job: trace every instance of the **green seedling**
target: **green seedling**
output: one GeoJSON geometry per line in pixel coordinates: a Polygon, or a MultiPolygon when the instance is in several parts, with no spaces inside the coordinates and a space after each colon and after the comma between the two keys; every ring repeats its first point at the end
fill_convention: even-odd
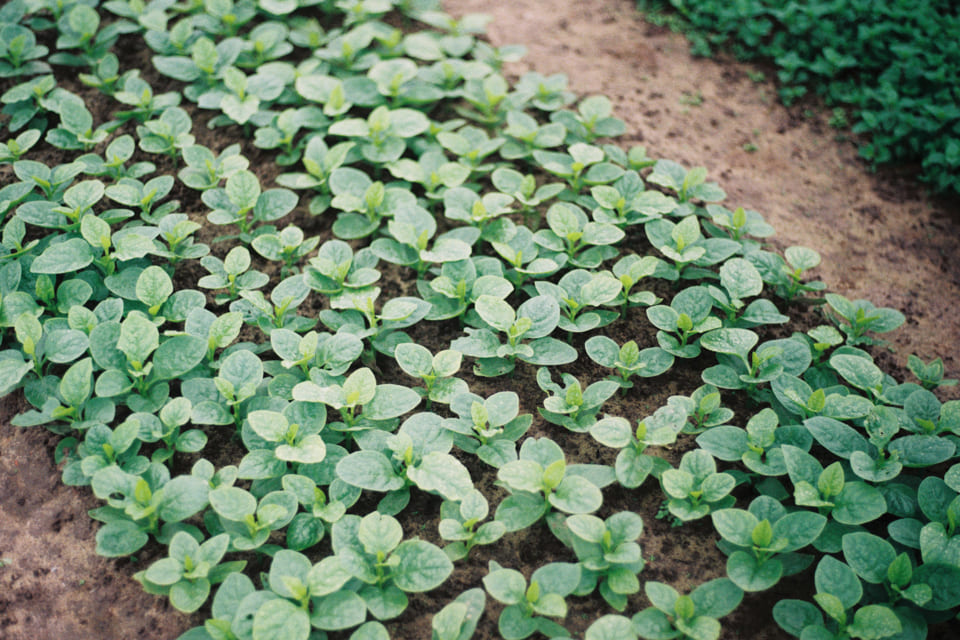
{"type": "Polygon", "coordinates": [[[608,399],[616,392],[618,385],[608,380],[604,380],[593,383],[583,389],[577,379],[569,374],[561,374],[561,379],[565,386],[561,386],[553,382],[550,370],[542,366],[537,373],[537,382],[539,387],[550,395],[544,400],[544,408],[539,409],[540,415],[550,423],[557,424],[575,432],[587,432],[597,421],[596,415],[608,399]]]}
{"type": "Polygon", "coordinates": [[[490,295],[481,295],[473,307],[486,327],[467,330],[467,336],[453,341],[451,347],[465,355],[477,358],[478,362],[474,369],[476,374],[486,376],[498,376],[513,372],[517,360],[540,366],[552,366],[569,363],[576,359],[576,350],[569,345],[549,336],[559,322],[560,310],[556,300],[547,296],[532,297],[515,310],[505,301],[490,295]],[[502,344],[496,332],[506,333],[508,344],[502,344]]]}
{"type": "Polygon", "coordinates": [[[486,399],[471,393],[458,394],[450,401],[450,408],[458,417],[445,420],[443,427],[453,433],[454,443],[459,449],[475,455],[481,460],[491,466],[497,468],[517,459],[516,441],[523,436],[532,424],[532,416],[528,414],[519,414],[519,399],[516,393],[509,391],[505,391],[494,394],[486,399]]]}
{"type": "Polygon", "coordinates": [[[580,581],[580,568],[578,564],[554,563],[543,566],[532,574],[529,585],[521,573],[515,570],[503,568],[496,561],[491,561],[488,573],[483,579],[484,587],[490,596],[507,606],[501,613],[498,623],[499,634],[506,640],[521,640],[539,632],[549,637],[566,636],[566,629],[547,618],[565,618],[567,613],[565,597],[573,593],[580,581]]]}

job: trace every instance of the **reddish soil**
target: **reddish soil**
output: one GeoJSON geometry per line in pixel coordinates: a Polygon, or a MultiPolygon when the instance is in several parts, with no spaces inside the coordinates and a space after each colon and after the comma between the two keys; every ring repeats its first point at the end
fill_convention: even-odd
{"type": "MultiPolygon", "coordinates": [[[[523,43],[529,56],[506,70],[515,76],[529,70],[567,74],[571,90],[582,95],[603,93],[614,101],[615,114],[627,122],[626,146],[643,144],[652,158],[670,158],[690,167],[703,164],[728,195],[726,204],[760,211],[777,230],[773,246],[805,245],[820,251],[824,263],[813,273],[835,292],[903,310],[907,326],[886,336],[894,350],[875,352],[886,370],[902,379],[908,353],[927,359],[942,355],[949,376],[960,374],[959,354],[951,347],[960,335],[960,316],[953,312],[960,295],[960,205],[928,198],[904,170],[873,174],[858,157],[854,139],[827,126],[827,111],[813,102],[786,109],[775,101],[775,85],[751,80],[759,70],[772,79],[775,70],[724,59],[693,59],[683,37],[641,21],[631,0],[521,0],[493,3],[482,0],[446,0],[445,5],[454,16],[477,11],[493,15],[489,34],[492,44],[523,43]]],[[[9,419],[23,409],[21,398],[10,396],[0,406],[0,614],[0,639],[102,640],[137,638],[171,640],[203,618],[180,615],[161,599],[146,595],[130,576],[150,561],[108,560],[94,555],[96,525],[85,512],[98,504],[87,490],[61,486],[52,451],[57,437],[44,431],[10,428],[9,419]]],[[[640,578],[668,582],[683,591],[723,573],[723,560],[708,521],[675,528],[654,517],[660,504],[659,490],[651,482],[638,492],[607,490],[603,515],[628,508],[642,513],[646,527],[641,541],[648,563],[640,578]]],[[[490,558],[528,573],[548,560],[572,559],[544,528],[510,536],[492,549],[477,548],[440,590],[412,598],[410,611],[390,625],[393,638],[420,640],[429,637],[429,616],[462,590],[478,585],[490,558]]],[[[647,415],[676,393],[688,394],[699,385],[698,362],[678,364],[668,381],[646,381],[607,405],[605,411],[635,420],[647,415]]],[[[775,593],[750,598],[725,624],[724,638],[784,638],[767,613],[778,597],[809,597],[801,581],[782,584],[775,593]]],[[[569,461],[612,463],[613,455],[586,437],[563,434],[537,416],[529,435],[548,435],[564,444],[569,461]]],[[[436,542],[437,499],[418,497],[404,521],[406,532],[436,542]]],[[[577,636],[606,608],[599,598],[573,599],[565,625],[577,636]]],[[[532,367],[522,366],[510,384],[522,397],[523,411],[535,413],[543,398],[532,367]]],[[[611,327],[611,338],[650,343],[654,338],[641,313],[611,327]]],[[[413,336],[435,351],[460,333],[454,322],[417,328],[413,336]]],[[[470,462],[474,479],[494,501],[500,497],[491,472],[470,462]]],[[[391,272],[385,298],[410,290],[409,272],[391,272]]],[[[498,607],[489,607],[475,639],[495,638],[498,607]]],[[[584,358],[568,370],[588,382],[605,375],[584,358]]],[[[816,313],[793,310],[797,330],[818,323],[816,313]]],[[[328,235],[329,222],[299,217],[310,232],[328,235]]],[[[499,385],[465,375],[472,388],[485,395],[499,385]]],[[[395,365],[383,362],[385,378],[403,379],[395,365]]],[[[725,396],[741,425],[746,409],[725,396]]],[[[665,454],[675,463],[690,439],[665,454]]],[[[640,596],[630,599],[630,613],[647,605],[640,596]]]]}

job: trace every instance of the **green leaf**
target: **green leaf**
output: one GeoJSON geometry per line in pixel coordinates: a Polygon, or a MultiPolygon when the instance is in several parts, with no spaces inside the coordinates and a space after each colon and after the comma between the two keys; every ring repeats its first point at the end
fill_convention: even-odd
{"type": "Polygon", "coordinates": [[[875,584],[881,584],[887,579],[887,570],[896,558],[896,553],[892,545],[882,538],[865,532],[855,532],[844,535],[842,540],[844,559],[864,581],[875,584]]]}
{"type": "Polygon", "coordinates": [[[899,634],[902,630],[902,626],[895,612],[888,607],[881,605],[871,604],[858,609],[854,615],[853,623],[847,627],[847,633],[853,638],[864,640],[878,640],[899,634]]]}
{"type": "Polygon", "coordinates": [[[267,602],[258,609],[253,620],[253,640],[307,640],[310,634],[311,623],[307,611],[284,599],[276,599],[267,602]]]}
{"type": "Polygon", "coordinates": [[[344,482],[362,489],[383,492],[387,492],[399,489],[405,486],[404,479],[396,474],[390,460],[380,452],[374,451],[357,451],[343,458],[337,465],[337,474],[344,482]]]}
{"type": "Polygon", "coordinates": [[[818,593],[829,593],[839,598],[844,609],[850,609],[860,601],[863,595],[861,582],[852,568],[844,563],[830,556],[824,556],[818,564],[815,573],[815,585],[818,593]]]}
{"type": "Polygon", "coordinates": [[[419,592],[432,590],[442,584],[453,571],[453,564],[444,552],[434,545],[422,540],[408,540],[401,543],[390,557],[399,562],[392,574],[394,584],[405,592],[419,592]]]}
{"type": "Polygon", "coordinates": [[[65,402],[72,407],[81,407],[90,396],[92,389],[92,382],[93,366],[92,359],[87,357],[71,365],[63,375],[59,387],[60,394],[65,402]]]}
{"type": "Polygon", "coordinates": [[[165,302],[174,291],[173,282],[164,270],[157,266],[149,266],[142,272],[137,280],[136,287],[137,299],[148,307],[150,313],[154,315],[158,313],[161,305],[165,302]]]}
{"type": "Polygon", "coordinates": [[[489,295],[482,295],[475,301],[475,309],[482,319],[488,324],[495,329],[502,332],[507,332],[513,324],[516,318],[516,314],[511,306],[503,300],[489,295]]]}
{"type": "Polygon", "coordinates": [[[90,245],[82,238],[72,238],[63,242],[51,245],[40,255],[34,260],[31,266],[31,272],[39,274],[58,274],[79,272],[94,261],[94,255],[90,245]]]}
{"type": "Polygon", "coordinates": [[[205,359],[207,351],[207,345],[205,340],[192,336],[180,335],[167,340],[160,345],[153,357],[154,369],[153,374],[159,380],[171,380],[179,378],[193,369],[205,359]]]}
{"type": "Polygon", "coordinates": [[[318,629],[331,631],[351,628],[364,622],[367,611],[366,605],[360,596],[351,591],[339,591],[315,601],[310,619],[312,626],[318,629]]]}
{"type": "Polygon", "coordinates": [[[364,406],[363,417],[372,420],[387,420],[399,417],[415,408],[421,402],[421,397],[412,388],[391,384],[376,385],[376,393],[372,400],[364,406]]]}
{"type": "Polygon", "coordinates": [[[149,540],[149,536],[144,532],[133,522],[124,520],[116,520],[103,525],[96,534],[96,551],[98,555],[109,557],[121,557],[133,554],[145,545],[149,540]]]}
{"type": "Polygon", "coordinates": [[[763,591],[770,588],[778,582],[783,574],[783,564],[775,558],[769,559],[762,563],[750,553],[742,551],[735,551],[728,559],[726,567],[728,577],[740,588],[747,592],[763,591]]]}

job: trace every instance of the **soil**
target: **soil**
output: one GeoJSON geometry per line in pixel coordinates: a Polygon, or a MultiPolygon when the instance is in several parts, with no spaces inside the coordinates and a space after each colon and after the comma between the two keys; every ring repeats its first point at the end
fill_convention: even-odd
{"type": "MultiPolygon", "coordinates": [[[[932,199],[910,178],[912,167],[873,174],[857,155],[855,137],[828,126],[829,110],[812,100],[788,109],[777,103],[774,83],[751,78],[775,78],[774,68],[740,63],[729,58],[694,59],[683,37],[642,21],[632,0],[517,0],[494,3],[484,0],[446,0],[446,9],[456,16],[474,12],[490,13],[489,38],[494,45],[524,43],[529,55],[505,70],[514,77],[530,70],[568,75],[570,90],[582,95],[604,93],[613,101],[615,114],[628,124],[623,146],[644,145],[652,158],[669,158],[690,167],[703,164],[728,195],[726,205],[758,210],[777,230],[773,246],[805,245],[820,251],[824,263],[812,273],[835,292],[901,310],[908,317],[905,327],[885,336],[893,349],[874,351],[882,366],[897,378],[905,378],[907,354],[915,353],[926,360],[942,356],[949,376],[960,375],[959,353],[951,347],[960,335],[960,316],[953,312],[960,295],[960,204],[932,199]]],[[[173,639],[203,618],[180,615],[162,599],[145,594],[131,576],[150,561],[110,560],[94,555],[96,524],[85,513],[98,505],[87,489],[62,486],[53,452],[57,437],[45,431],[12,428],[8,420],[25,408],[21,397],[9,396],[0,405],[0,629],[0,639],[173,639]]],[[[665,581],[684,591],[724,573],[724,563],[708,521],[677,528],[655,517],[661,498],[651,483],[640,491],[606,490],[603,516],[629,507],[643,515],[646,530],[640,540],[648,563],[640,579],[665,581]]],[[[462,590],[478,585],[490,559],[528,573],[546,561],[573,559],[543,528],[507,537],[492,549],[478,547],[440,590],[413,597],[407,614],[389,625],[394,639],[429,638],[429,616],[462,590]]],[[[604,410],[634,420],[650,414],[672,394],[688,394],[699,385],[697,362],[677,365],[668,382],[645,380],[604,410]]],[[[774,592],[750,598],[724,624],[724,638],[783,638],[768,612],[779,597],[809,597],[803,580],[783,582],[774,592]]],[[[529,435],[561,439],[570,462],[612,462],[612,456],[585,436],[562,434],[537,416],[529,435]]],[[[420,515],[404,519],[405,532],[436,542],[437,499],[420,495],[409,510],[420,515]]],[[[599,598],[573,599],[565,625],[577,636],[606,608],[599,598]]],[[[542,399],[533,368],[523,365],[510,385],[521,395],[523,411],[535,413],[542,399]]],[[[411,335],[435,351],[460,333],[455,323],[415,327],[411,335]]],[[[621,342],[631,337],[646,346],[654,340],[648,326],[635,315],[611,328],[611,336],[621,342]]],[[[476,481],[495,502],[498,497],[492,474],[477,463],[468,463],[476,481]]],[[[496,638],[497,606],[489,607],[475,638],[496,638]]],[[[391,272],[388,298],[410,290],[409,272],[391,272]]],[[[583,360],[567,370],[585,380],[597,380],[605,374],[583,360]]],[[[794,308],[791,329],[811,326],[820,320],[814,312],[794,308]]],[[[329,235],[328,224],[296,212],[313,234],[329,235]]],[[[484,396],[497,386],[466,374],[467,382],[484,396]]],[[[690,438],[664,454],[675,463],[690,438]]],[[[204,144],[221,147],[235,138],[211,136],[204,144]]],[[[742,425],[746,408],[725,397],[742,425]]],[[[648,604],[640,595],[631,599],[628,611],[636,611],[648,604]]],[[[383,363],[385,378],[403,376],[391,363],[383,363]]],[[[94,113],[96,122],[104,121],[113,105],[100,101],[107,114],[94,113]]],[[[184,210],[200,215],[202,206],[193,199],[184,210]]]]}

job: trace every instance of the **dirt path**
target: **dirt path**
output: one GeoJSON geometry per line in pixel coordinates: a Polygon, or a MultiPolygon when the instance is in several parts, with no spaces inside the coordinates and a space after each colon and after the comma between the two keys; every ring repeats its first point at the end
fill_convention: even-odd
{"type": "MultiPolygon", "coordinates": [[[[494,44],[523,43],[530,52],[524,61],[510,66],[508,72],[566,73],[572,90],[580,94],[604,93],[614,101],[616,115],[628,123],[623,145],[644,144],[652,157],[674,159],[689,167],[703,165],[728,194],[728,207],[743,206],[761,212],[777,231],[776,246],[805,245],[817,249],[825,260],[816,274],[837,292],[901,310],[909,317],[906,327],[888,336],[896,349],[885,365],[903,367],[910,352],[928,359],[941,354],[950,375],[960,374],[960,355],[953,346],[960,335],[960,318],[952,311],[960,297],[960,205],[929,201],[912,182],[893,173],[872,175],[858,158],[852,142],[837,143],[824,113],[807,118],[803,106],[787,110],[775,102],[775,87],[769,82],[753,82],[747,74],[758,68],[727,61],[692,59],[684,38],[641,22],[632,0],[516,0],[492,3],[487,0],[446,0],[445,6],[454,15],[480,11],[494,16],[488,32],[494,44]]],[[[22,409],[9,397],[0,408],[0,632],[0,638],[107,640],[126,638],[173,640],[193,622],[166,605],[166,601],[149,596],[129,577],[139,566],[98,558],[93,552],[96,527],[85,512],[97,504],[86,490],[60,486],[52,455],[53,436],[41,430],[25,431],[8,427],[9,417],[22,409]]],[[[740,612],[725,637],[734,638],[755,612],[740,612]]],[[[695,584],[705,576],[683,575],[695,584]]],[[[782,637],[769,629],[763,637],[782,637]]],[[[759,599],[750,606],[767,606],[759,599]]]]}
{"type": "Polygon", "coordinates": [[[685,38],[641,21],[632,0],[517,0],[493,3],[482,0],[446,0],[443,5],[455,16],[482,11],[494,17],[487,30],[494,45],[523,44],[529,51],[524,60],[508,67],[509,72],[565,73],[575,94],[606,94],[614,103],[614,114],[628,124],[622,145],[644,144],[650,157],[672,159],[688,167],[705,166],[728,195],[725,205],[758,210],[777,231],[773,244],[782,247],[799,244],[816,249],[824,259],[816,274],[835,292],[902,310],[908,317],[905,327],[887,336],[896,348],[895,363],[903,368],[910,352],[929,360],[939,354],[952,375],[960,369],[960,354],[953,346],[960,335],[960,317],[953,310],[960,297],[960,202],[932,202],[914,182],[892,171],[874,175],[858,157],[854,142],[836,142],[837,131],[827,125],[829,112],[805,115],[803,105],[788,110],[777,102],[774,82],[753,82],[747,74],[762,71],[771,80],[775,71],[733,61],[692,58],[685,38]]]}

